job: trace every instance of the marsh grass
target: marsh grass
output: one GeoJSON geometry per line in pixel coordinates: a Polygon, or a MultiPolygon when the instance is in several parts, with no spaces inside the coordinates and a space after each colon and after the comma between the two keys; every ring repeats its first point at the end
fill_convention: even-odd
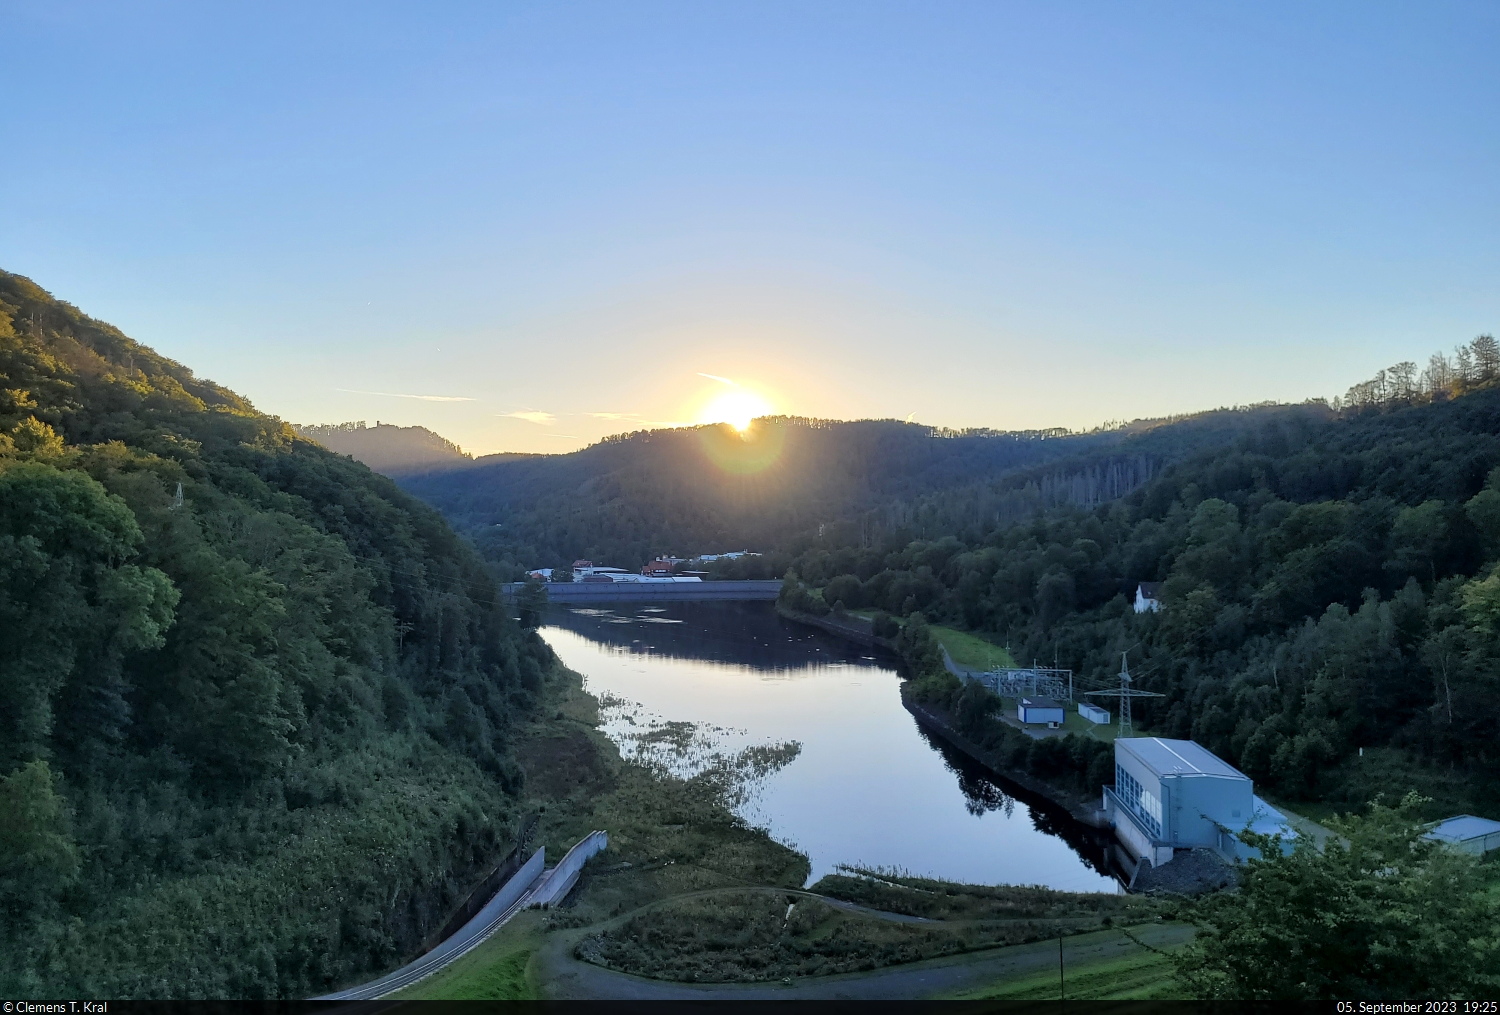
{"type": "Polygon", "coordinates": [[[983,886],[962,884],[858,867],[842,867],[848,873],[823,876],[810,890],[816,893],[877,910],[937,920],[1094,920],[1101,926],[1155,920],[1159,906],[1153,900],[1141,896],[1063,892],[1035,886],[983,886]]]}
{"type": "Polygon", "coordinates": [[[850,912],[809,896],[769,891],[726,891],[665,902],[582,940],[575,950],[581,960],[636,975],[681,982],[752,982],[866,971],[935,957],[1091,931],[1103,927],[1103,915],[1082,905],[1065,912],[1054,906],[1044,915],[1015,915],[1002,919],[918,922],[899,922],[866,913],[850,912]]]}

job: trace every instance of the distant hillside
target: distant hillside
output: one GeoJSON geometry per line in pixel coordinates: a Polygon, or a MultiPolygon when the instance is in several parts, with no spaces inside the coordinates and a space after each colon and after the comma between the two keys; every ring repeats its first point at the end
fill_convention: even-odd
{"type": "Polygon", "coordinates": [[[506,615],[484,566],[434,511],[366,467],[328,451],[233,394],[46,293],[27,279],[0,271],[0,914],[0,993],[7,997],[303,997],[397,964],[443,921],[478,873],[510,846],[521,774],[508,752],[508,730],[527,710],[552,654],[506,615]]]}
{"type": "Polygon", "coordinates": [[[484,457],[461,469],[405,476],[402,485],[439,509],[510,577],[524,567],[565,565],[578,556],[634,568],[659,553],[687,554],[744,548],[796,552],[829,541],[898,547],[927,531],[1026,515],[1043,506],[1065,503],[1091,505],[1122,496],[1148,480],[1166,462],[1197,448],[1223,445],[1263,418],[1316,420],[1331,415],[1325,405],[1309,405],[1207,413],[1187,420],[1145,423],[1096,433],[954,431],[891,420],[840,422],[781,417],[758,420],[746,436],[722,425],[640,432],[610,439],[566,455],[484,457]]]}
{"type": "Polygon", "coordinates": [[[338,454],[350,456],[382,474],[394,476],[466,464],[473,459],[457,445],[429,429],[419,426],[402,427],[378,422],[375,427],[367,427],[364,421],[336,424],[310,425],[294,424],[294,429],[303,436],[316,441],[338,454]]]}

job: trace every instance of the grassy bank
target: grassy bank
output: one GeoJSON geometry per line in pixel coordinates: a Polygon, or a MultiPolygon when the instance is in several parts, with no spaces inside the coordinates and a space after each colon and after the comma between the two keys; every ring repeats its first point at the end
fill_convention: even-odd
{"type": "Polygon", "coordinates": [[[1017,667],[1017,663],[1006,648],[975,634],[950,627],[935,624],[928,627],[939,643],[945,647],[956,664],[973,669],[986,670],[1017,667]]]}
{"type": "MultiPolygon", "coordinates": [[[[939,894],[941,919],[872,908],[853,910],[808,895],[762,890],[727,891],[671,900],[647,909],[585,938],[577,948],[578,957],[606,968],[664,980],[695,983],[744,983],[868,971],[932,958],[1085,933],[1109,926],[1117,915],[1131,920],[1153,919],[1145,905],[1119,905],[1119,896],[1072,894],[1020,888],[968,890],[968,886],[942,885],[939,894]]],[[[897,885],[872,883],[864,890],[854,888],[855,878],[837,878],[819,883],[876,904],[896,904],[901,910],[924,909],[919,890],[897,885]]]]}
{"type": "Polygon", "coordinates": [[[1126,957],[1095,957],[1077,946],[1083,942],[1064,939],[1062,950],[1061,974],[1058,966],[1003,979],[954,995],[951,1000],[1096,1000],[1143,1000],[1184,999],[1188,997],[1174,977],[1173,964],[1169,955],[1135,945],[1126,957]]]}

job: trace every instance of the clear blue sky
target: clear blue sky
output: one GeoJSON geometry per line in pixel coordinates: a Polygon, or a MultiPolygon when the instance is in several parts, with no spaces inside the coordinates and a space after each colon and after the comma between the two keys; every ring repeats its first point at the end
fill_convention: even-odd
{"type": "Polygon", "coordinates": [[[476,450],[568,450],[610,431],[696,418],[727,377],[782,411],[826,417],[903,417],[952,426],[1075,426],[1250,401],[1332,395],[1397,359],[1419,359],[1500,325],[1500,3],[782,3],[81,4],[11,2],[3,11],[5,120],[0,263],[290,420],[423,423],[476,450]]]}

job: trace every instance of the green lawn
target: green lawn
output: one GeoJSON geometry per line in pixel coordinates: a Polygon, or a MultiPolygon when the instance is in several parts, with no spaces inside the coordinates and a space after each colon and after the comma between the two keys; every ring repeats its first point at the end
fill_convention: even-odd
{"type": "Polygon", "coordinates": [[[1183,998],[1182,990],[1173,979],[1173,968],[1170,958],[1142,950],[1141,955],[1127,959],[1089,963],[1065,969],[1062,986],[1056,969],[994,984],[958,995],[958,1000],[1058,1000],[1060,989],[1065,990],[1067,1000],[1146,1000],[1183,998]]]}
{"type": "Polygon", "coordinates": [[[1172,960],[1167,954],[1138,947],[1129,957],[1080,959],[1067,953],[1077,939],[1066,941],[1061,985],[1056,964],[1046,971],[1008,978],[955,995],[953,1000],[1058,1000],[1063,991],[1067,1000],[1148,1000],[1185,998],[1181,986],[1174,980],[1172,960]]]}
{"type": "Polygon", "coordinates": [[[399,1000],[539,1000],[542,996],[527,975],[527,969],[533,950],[541,943],[540,914],[533,912],[519,914],[487,941],[451,965],[422,981],[391,996],[399,1000]]]}
{"type": "Polygon", "coordinates": [[[939,642],[946,648],[955,662],[962,666],[984,670],[1016,667],[1016,662],[1006,649],[978,635],[939,625],[931,625],[930,629],[939,642]]]}

